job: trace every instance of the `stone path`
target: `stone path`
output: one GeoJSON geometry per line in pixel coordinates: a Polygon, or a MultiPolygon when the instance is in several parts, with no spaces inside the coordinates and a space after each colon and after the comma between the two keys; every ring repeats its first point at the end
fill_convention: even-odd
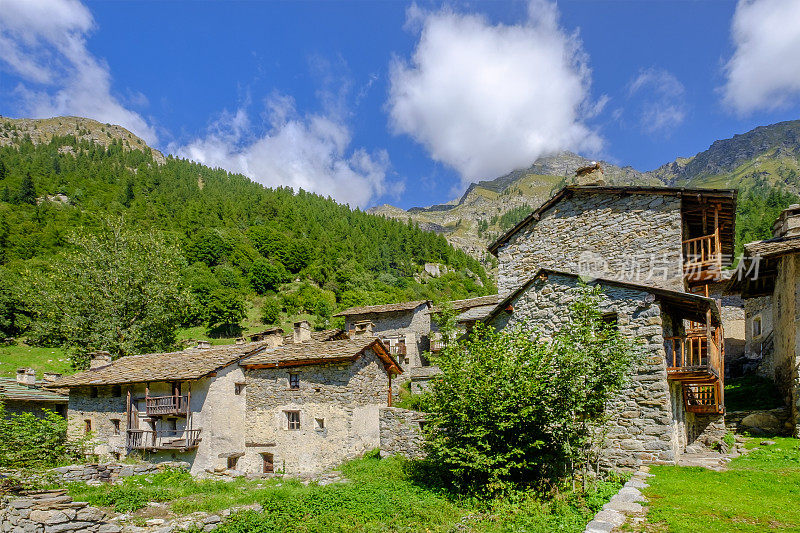
{"type": "Polygon", "coordinates": [[[609,502],[603,506],[602,510],[597,513],[592,521],[586,525],[585,533],[608,533],[621,526],[630,518],[640,521],[644,514],[644,508],[640,502],[646,502],[646,498],[642,494],[640,490],[649,486],[646,482],[647,478],[652,476],[647,466],[642,466],[609,502]]]}

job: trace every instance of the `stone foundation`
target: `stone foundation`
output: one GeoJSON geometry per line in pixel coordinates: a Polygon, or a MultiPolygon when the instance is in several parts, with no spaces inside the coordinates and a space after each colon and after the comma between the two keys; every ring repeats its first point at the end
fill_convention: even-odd
{"type": "Polygon", "coordinates": [[[148,463],[136,464],[111,463],[101,464],[71,465],[50,470],[60,482],[113,482],[120,478],[155,473],[170,468],[189,470],[188,462],[165,462],[157,464],[148,463]]]}

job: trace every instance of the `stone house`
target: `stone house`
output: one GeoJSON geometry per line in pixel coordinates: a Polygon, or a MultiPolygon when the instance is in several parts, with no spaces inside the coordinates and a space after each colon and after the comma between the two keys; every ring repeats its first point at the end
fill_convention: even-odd
{"type": "Polygon", "coordinates": [[[720,301],[710,298],[715,285],[723,281],[722,269],[733,261],[736,191],[653,187],[610,187],[598,185],[574,185],[565,187],[489,247],[499,260],[499,293],[503,299],[484,320],[500,328],[523,321],[547,336],[566,319],[567,306],[578,280],[600,284],[606,292],[604,308],[621,330],[645,341],[646,363],[633,372],[631,389],[622,393],[614,407],[614,422],[609,428],[609,448],[605,454],[609,463],[628,467],[643,462],[673,461],[693,442],[709,444],[724,432],[724,404],[725,340],[720,301]]]}
{"type": "Polygon", "coordinates": [[[31,413],[38,417],[46,417],[46,409],[64,417],[67,417],[67,407],[68,397],[58,391],[53,391],[43,388],[59,378],[60,374],[44,373],[44,381],[36,381],[36,371],[30,368],[22,368],[17,370],[16,378],[10,378],[0,377],[0,400],[7,414],[31,413]]]}
{"type": "Polygon", "coordinates": [[[381,305],[353,307],[339,312],[333,316],[345,318],[345,330],[347,333],[365,331],[379,336],[403,369],[424,366],[427,364],[422,355],[429,350],[429,335],[431,328],[430,314],[431,304],[428,300],[420,300],[381,305]]]}
{"type": "Polygon", "coordinates": [[[52,386],[69,390],[68,433],[71,439],[91,434],[96,455],[119,458],[135,452],[154,462],[181,460],[190,464],[192,474],[226,470],[257,474],[283,469],[289,473],[320,470],[379,445],[379,408],[391,405],[391,376],[402,371],[378,338],[362,336],[347,340],[341,331],[311,332],[308,322],[300,322],[287,343],[281,331],[258,342],[210,347],[200,347],[178,352],[123,357],[112,362],[108,353],[95,353],[90,369],[58,380],[52,386]]]}
{"type": "Polygon", "coordinates": [[[800,436],[800,350],[800,310],[797,305],[800,292],[800,205],[793,205],[783,211],[774,224],[772,239],[745,244],[744,274],[733,281],[746,301],[746,348],[748,356],[758,365],[757,373],[774,381],[791,412],[789,423],[795,436],[800,436]]]}

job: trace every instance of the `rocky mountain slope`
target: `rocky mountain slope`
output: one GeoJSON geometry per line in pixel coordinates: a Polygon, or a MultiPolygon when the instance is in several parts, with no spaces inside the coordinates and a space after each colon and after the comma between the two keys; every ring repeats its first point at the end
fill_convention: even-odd
{"type": "MultiPolygon", "coordinates": [[[[529,168],[514,171],[504,176],[471,184],[461,197],[445,204],[406,210],[387,205],[372,207],[369,212],[403,220],[410,218],[426,228],[445,235],[450,242],[488,264],[492,263],[486,252],[486,246],[570,180],[576,169],[589,163],[587,159],[571,152],[563,153],[539,158],[529,168]]],[[[606,183],[621,185],[659,185],[710,188],[739,188],[745,190],[757,185],[779,187],[793,193],[800,193],[800,119],[761,127],[728,139],[715,141],[708,149],[688,158],[681,158],[648,172],[638,171],[629,166],[621,167],[601,161],[606,183]]]]}
{"type": "Polygon", "coordinates": [[[79,141],[83,140],[108,147],[115,141],[122,141],[123,149],[128,150],[132,149],[152,152],[153,160],[162,165],[165,161],[165,157],[160,151],[148,147],[143,140],[121,126],[110,124],[104,124],[89,118],[69,116],[56,117],[44,119],[15,119],[0,116],[0,146],[15,145],[28,136],[34,145],[48,143],[55,137],[73,136],[79,141]]]}

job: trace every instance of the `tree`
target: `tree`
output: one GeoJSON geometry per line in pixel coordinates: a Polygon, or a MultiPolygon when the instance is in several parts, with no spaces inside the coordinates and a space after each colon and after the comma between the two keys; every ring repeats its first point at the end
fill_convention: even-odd
{"type": "Polygon", "coordinates": [[[17,203],[23,204],[36,205],[37,197],[33,179],[31,176],[30,172],[26,172],[23,178],[17,197],[17,203]]]}
{"type": "Polygon", "coordinates": [[[268,292],[277,290],[280,285],[288,280],[288,274],[283,266],[279,262],[277,264],[265,259],[257,259],[253,264],[250,273],[250,283],[254,290],[259,294],[264,294],[268,292]]]}
{"type": "Polygon", "coordinates": [[[51,267],[30,274],[32,290],[27,299],[33,309],[34,321],[30,337],[42,343],[61,344],[70,349],[73,366],[84,369],[88,363],[87,352],[98,349],[107,350],[115,357],[146,352],[165,351],[174,347],[176,330],[186,309],[188,298],[180,277],[183,261],[177,246],[155,232],[125,230],[121,219],[113,219],[105,222],[98,233],[78,232],[67,239],[73,248],[54,260],[51,267]]]}
{"type": "Polygon", "coordinates": [[[266,297],[262,306],[262,322],[267,325],[272,325],[278,322],[282,308],[279,299],[272,297],[266,297]]]}
{"type": "Polygon", "coordinates": [[[233,336],[239,334],[241,330],[240,323],[246,316],[246,308],[244,300],[241,293],[233,289],[223,287],[211,293],[208,311],[208,326],[213,334],[223,334],[227,336],[233,336]]]}
{"type": "Polygon", "coordinates": [[[468,338],[449,343],[439,356],[431,356],[443,372],[433,382],[425,407],[429,412],[426,436],[430,460],[440,468],[457,490],[476,494],[495,494],[523,484],[533,484],[545,479],[557,480],[579,465],[586,464],[592,443],[593,430],[603,423],[607,406],[621,388],[638,354],[633,343],[603,321],[598,309],[599,291],[581,288],[579,297],[570,307],[570,321],[548,341],[529,329],[519,327],[501,331],[479,324],[468,338]]]}

